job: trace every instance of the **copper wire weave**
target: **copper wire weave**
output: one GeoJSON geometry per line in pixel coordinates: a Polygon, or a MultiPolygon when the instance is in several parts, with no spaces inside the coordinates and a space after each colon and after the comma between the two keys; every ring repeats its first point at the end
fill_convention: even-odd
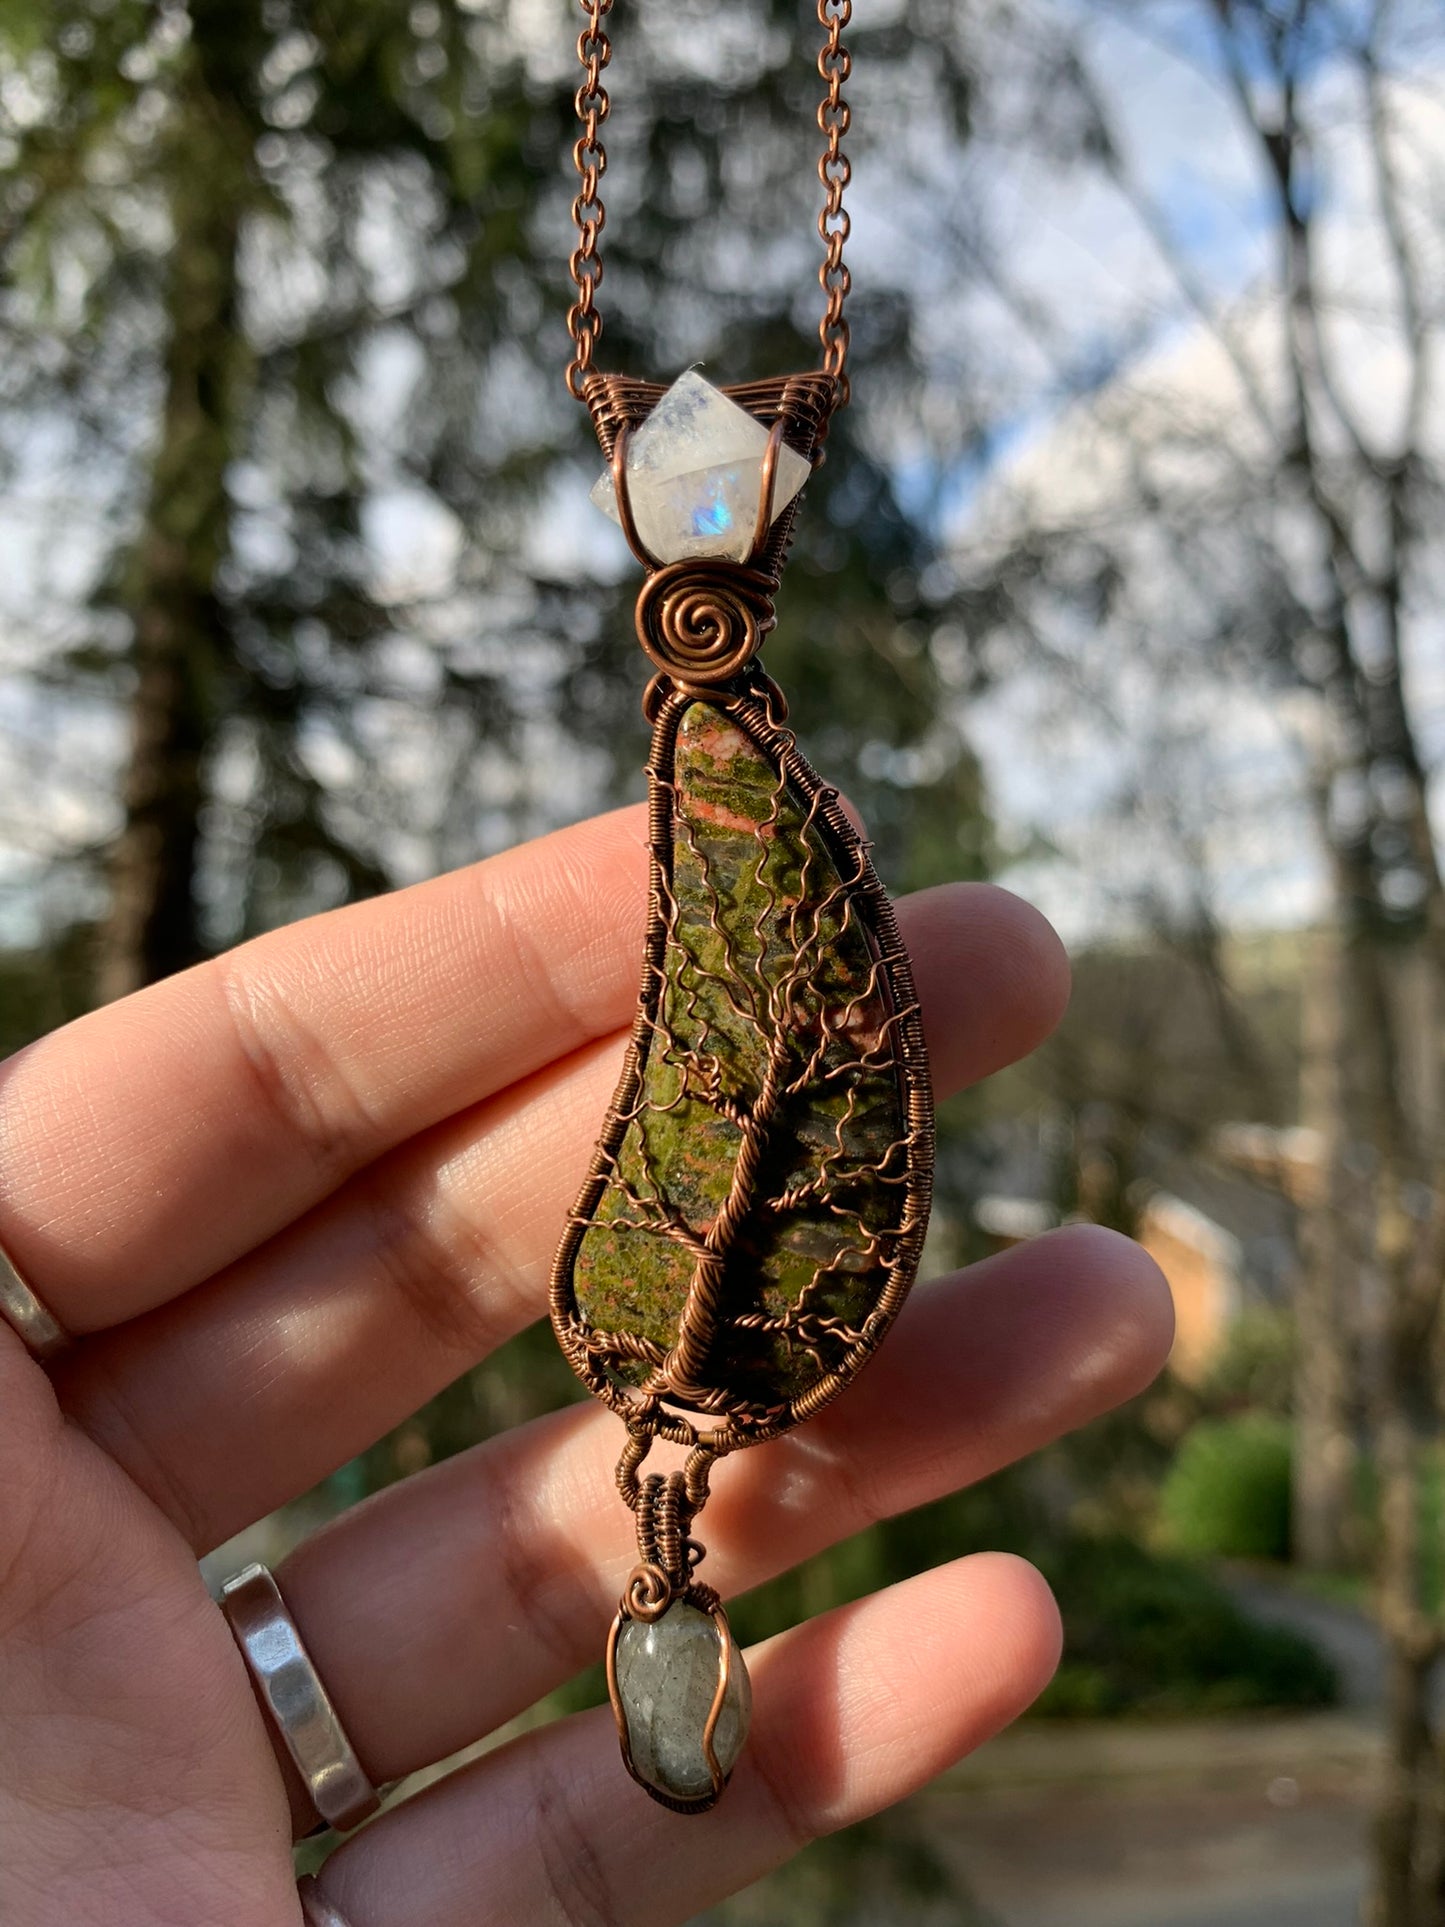
{"type": "Polygon", "coordinates": [[[773,598],[778,586],[777,578],[739,565],[686,560],[650,573],[637,600],[636,628],[642,648],[658,669],[697,688],[729,682],[750,662],[774,624],[773,598]]]}
{"type": "MultiPolygon", "coordinates": [[[[637,629],[644,648],[658,669],[643,703],[655,732],[648,768],[651,871],[643,989],[626,1063],[585,1184],[557,1254],[551,1288],[551,1314],[563,1352],[588,1388],[626,1419],[630,1435],[618,1467],[618,1489],[637,1517],[639,1562],[628,1597],[639,1616],[661,1611],[693,1586],[691,1523],[706,1501],[711,1465],[741,1445],[762,1442],[813,1415],[846,1385],[876,1349],[912,1283],[927,1226],[934,1146],[931,1086],[911,970],[889,899],[875,875],[865,844],[786,729],[786,703],[753,657],[774,623],[772,605],[793,531],[798,499],[771,519],[772,458],[765,464],[754,547],[745,565],[698,559],[662,566],[642,547],[629,506],[626,441],[667,392],[662,384],[591,371],[580,386],[613,475],[623,529],[647,572],[638,600],[637,629]],[[700,1262],[682,1314],[677,1343],[665,1358],[635,1333],[594,1331],[579,1311],[572,1288],[575,1260],[638,1104],[648,1050],[661,1032],[660,1001],[669,930],[675,790],[671,768],[682,715],[700,697],[736,721],[797,796],[834,855],[842,894],[873,935],[876,983],[885,993],[907,1128],[897,1151],[905,1194],[900,1224],[873,1255],[883,1263],[885,1281],[864,1324],[855,1330],[801,1306],[793,1329],[820,1361],[819,1375],[802,1396],[762,1407],[723,1386],[699,1387],[708,1334],[716,1325],[725,1267],[700,1262]],[[640,1480],[638,1468],[659,1436],[689,1449],[684,1472],[640,1480]],[[643,1394],[620,1385],[614,1368],[627,1360],[651,1368],[643,1394]]],[[[815,371],[732,386],[722,391],[805,459],[816,463],[838,393],[837,377],[815,371]]],[[[744,1133],[739,1172],[744,1196],[764,1131],[744,1133]]]]}

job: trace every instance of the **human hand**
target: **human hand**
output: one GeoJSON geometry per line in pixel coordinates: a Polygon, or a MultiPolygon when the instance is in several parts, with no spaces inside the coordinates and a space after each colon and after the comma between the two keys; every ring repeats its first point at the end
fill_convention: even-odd
{"type": "MultiPolygon", "coordinates": [[[[0,1083],[0,1240],[78,1344],[47,1374],[0,1323],[0,1891],[8,1927],[297,1927],[290,1839],[315,1823],[291,1768],[281,1762],[226,1623],[201,1584],[196,1557],[323,1478],[544,1310],[549,1261],[613,1087],[636,992],[646,877],[639,812],[621,811],[421,887],[292,926],[81,1020],[10,1060],[0,1083]]],[[[723,1803],[705,1818],[667,1814],[626,1779],[606,1708],[529,1732],[380,1818],[331,1857],[322,1888],[352,1927],[528,1927],[544,1922],[676,1924],[827,1832],[902,1798],[1022,1711],[1051,1675],[1060,1632],[1044,1582],[1020,1560],[980,1554],[795,1628],[748,1656],[757,1702],[752,1736],[723,1803]]],[[[278,1580],[365,1768],[378,1785],[438,1760],[499,1726],[596,1657],[634,1548],[613,1484],[618,1422],[588,1405],[532,1422],[384,1492],[312,1536],[280,1568],[278,1580]]],[[[1168,1348],[1169,1298],[1152,1263],[1124,1238],[1074,1226],[918,1290],[858,1384],[803,1430],[724,1466],[708,1511],[709,1579],[730,1596],[885,1515],[943,1496],[1140,1390],[1168,1348]]],[[[1024,1054],[1058,1020],[1068,977],[1057,939],[1026,905],[986,886],[953,886],[902,904],[940,1097],[1024,1054]]]]}

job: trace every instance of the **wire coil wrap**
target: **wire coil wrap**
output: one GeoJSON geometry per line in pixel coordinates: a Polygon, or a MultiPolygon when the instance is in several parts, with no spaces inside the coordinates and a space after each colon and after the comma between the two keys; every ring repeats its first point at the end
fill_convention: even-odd
{"type": "Polygon", "coordinates": [[[658,668],[685,683],[708,687],[727,682],[748,664],[774,625],[775,578],[755,569],[707,559],[686,559],[658,570],[643,583],[636,606],[637,635],[645,652],[658,668]]]}

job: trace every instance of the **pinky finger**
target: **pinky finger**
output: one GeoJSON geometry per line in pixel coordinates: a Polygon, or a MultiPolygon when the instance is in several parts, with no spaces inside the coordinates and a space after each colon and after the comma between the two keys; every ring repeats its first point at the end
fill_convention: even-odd
{"type": "Polygon", "coordinates": [[[1023,1711],[1051,1677],[1059,1653],[1059,1623],[1052,1596],[1032,1566],[1002,1554],[982,1554],[961,1560],[795,1628],[750,1653],[756,1707],[751,1737],[725,1799],[709,1815],[679,1817],[655,1805],[624,1775],[610,1713],[604,1708],[532,1732],[434,1786],[358,1835],[327,1862],[322,1891],[352,1927],[496,1927],[525,1921],[529,1927],[673,1927],[764,1874],[810,1842],[908,1796],[1023,1711]]]}

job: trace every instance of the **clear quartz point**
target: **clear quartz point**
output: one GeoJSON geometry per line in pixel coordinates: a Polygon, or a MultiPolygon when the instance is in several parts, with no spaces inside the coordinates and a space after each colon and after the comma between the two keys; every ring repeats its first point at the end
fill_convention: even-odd
{"type": "MultiPolygon", "coordinates": [[[[627,457],[628,496],[640,541],[658,561],[667,563],[695,556],[745,560],[750,550],[758,513],[767,430],[752,416],[692,370],[678,378],[631,437],[627,457]]],[[[772,505],[774,518],[793,500],[810,474],[810,464],[785,444],[780,447],[772,505]]],[[[610,470],[594,485],[590,499],[612,519],[621,523],[610,470]]]]}
{"type": "Polygon", "coordinates": [[[721,1776],[728,1776],[745,1743],[751,1715],[751,1686],[744,1661],[723,1614],[713,1615],[679,1600],[654,1622],[626,1619],[618,1634],[614,1665],[616,1688],[626,1722],[632,1768],[647,1785],[682,1801],[708,1799],[716,1790],[704,1743],[708,1719],[715,1701],[725,1649],[728,1663],[727,1686],[711,1743],[721,1776]]]}

